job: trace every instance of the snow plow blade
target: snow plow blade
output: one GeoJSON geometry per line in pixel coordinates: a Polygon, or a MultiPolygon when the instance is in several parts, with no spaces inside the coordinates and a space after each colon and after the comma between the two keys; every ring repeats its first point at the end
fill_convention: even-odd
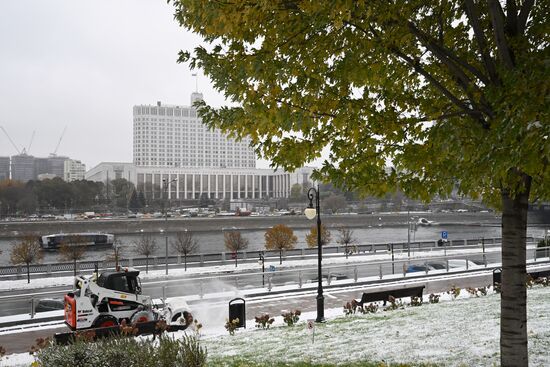
{"type": "MultiPolygon", "coordinates": [[[[54,334],[54,339],[57,344],[64,345],[72,343],[79,338],[96,340],[102,338],[116,336],[123,334],[131,336],[159,334],[162,332],[157,326],[160,321],[143,322],[127,327],[132,331],[128,333],[122,333],[123,326],[117,325],[117,326],[98,328],[92,328],[76,331],[72,331],[64,333],[58,333],[54,334]]],[[[184,325],[165,325],[165,332],[172,332],[181,331],[187,329],[188,325],[182,324],[184,325]]]]}

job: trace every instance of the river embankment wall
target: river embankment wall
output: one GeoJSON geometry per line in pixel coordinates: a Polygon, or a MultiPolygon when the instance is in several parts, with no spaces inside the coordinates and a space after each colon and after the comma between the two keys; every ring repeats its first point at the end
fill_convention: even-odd
{"type": "MultiPolygon", "coordinates": [[[[157,233],[161,230],[169,233],[187,229],[196,232],[215,232],[234,229],[245,231],[264,230],[278,224],[284,224],[294,229],[304,229],[315,225],[315,221],[311,221],[302,215],[287,215],[283,216],[239,217],[188,218],[148,219],[97,219],[66,221],[42,221],[0,222],[0,238],[7,239],[17,238],[27,235],[40,235],[57,233],[102,232],[122,235],[140,233],[157,233]]],[[[408,222],[408,213],[376,213],[374,214],[340,215],[322,215],[322,223],[330,228],[346,227],[355,228],[361,228],[381,226],[406,226],[408,222]]],[[[420,218],[425,218],[437,224],[461,224],[495,226],[500,225],[500,215],[488,212],[446,213],[410,212],[411,220],[416,221],[420,218]]]]}

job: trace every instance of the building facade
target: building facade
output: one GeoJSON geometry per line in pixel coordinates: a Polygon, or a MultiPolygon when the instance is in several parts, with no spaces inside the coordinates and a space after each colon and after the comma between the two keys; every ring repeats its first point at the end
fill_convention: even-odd
{"type": "Polygon", "coordinates": [[[11,157],[11,178],[18,181],[25,182],[36,179],[35,157],[25,154],[19,154],[11,157]]]}
{"type": "Polygon", "coordinates": [[[78,160],[68,159],[64,161],[64,180],[68,182],[79,180],[83,180],[85,178],[86,168],[85,164],[78,160]]]}
{"type": "Polygon", "coordinates": [[[168,200],[185,200],[198,199],[205,197],[212,199],[250,199],[283,198],[289,197],[292,185],[297,183],[306,188],[312,185],[310,177],[314,168],[305,167],[291,173],[282,171],[274,171],[270,169],[198,168],[140,167],[129,163],[121,163],[103,162],[86,173],[86,180],[105,182],[119,178],[124,178],[133,183],[138,191],[142,191],[148,199],[162,199],[166,189],[168,200]]]}
{"type": "MultiPolygon", "coordinates": [[[[65,166],[65,161],[69,160],[69,158],[65,156],[36,157],[26,154],[20,154],[11,157],[10,168],[11,166],[11,179],[23,182],[39,179],[41,177],[57,177],[64,178],[65,166]]],[[[0,178],[2,174],[0,171],[0,178]]]]}
{"type": "MultiPolygon", "coordinates": [[[[158,101],[156,105],[139,105],[133,107],[133,163],[113,162],[103,162],[86,173],[85,179],[107,183],[113,180],[123,178],[133,183],[138,191],[143,192],[147,199],[196,200],[205,197],[212,199],[250,199],[283,198],[289,197],[292,185],[298,183],[308,188],[311,184],[312,168],[302,168],[293,173],[256,168],[256,157],[248,139],[237,141],[227,137],[217,129],[211,130],[203,124],[195,108],[175,105],[165,105],[158,101]]],[[[194,92],[191,96],[191,104],[198,100],[202,100],[202,94],[194,92]]]]}
{"type": "Polygon", "coordinates": [[[10,179],[10,157],[0,157],[0,181],[10,179]]]}
{"type": "MultiPolygon", "coordinates": [[[[136,166],[141,167],[201,168],[224,168],[247,169],[256,167],[256,156],[248,138],[238,141],[227,137],[218,129],[211,130],[203,124],[195,108],[175,105],[163,105],[160,101],[155,105],[143,105],[133,106],[133,161],[136,166]]],[[[197,100],[202,100],[202,93],[193,93],[191,97],[191,103],[197,100]]]]}

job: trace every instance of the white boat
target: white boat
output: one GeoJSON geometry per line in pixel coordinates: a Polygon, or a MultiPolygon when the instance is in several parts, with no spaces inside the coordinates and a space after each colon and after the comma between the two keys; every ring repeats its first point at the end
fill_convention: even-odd
{"type": "Polygon", "coordinates": [[[70,245],[91,247],[108,246],[112,246],[114,242],[114,234],[99,233],[87,232],[85,233],[70,233],[52,234],[39,237],[39,242],[42,248],[46,250],[55,250],[65,243],[70,245]]]}

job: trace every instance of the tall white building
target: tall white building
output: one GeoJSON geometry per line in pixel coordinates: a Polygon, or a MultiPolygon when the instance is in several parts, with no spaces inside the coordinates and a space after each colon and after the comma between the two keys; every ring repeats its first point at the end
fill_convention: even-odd
{"type": "Polygon", "coordinates": [[[86,172],[86,166],[79,160],[68,159],[64,161],[64,180],[68,182],[79,180],[83,180],[85,176],[86,172]]]}
{"type": "MultiPolygon", "coordinates": [[[[256,167],[256,158],[253,150],[250,146],[250,139],[246,138],[241,141],[236,141],[227,137],[218,129],[211,130],[203,124],[194,107],[174,105],[166,105],[159,102],[155,105],[139,105],[133,107],[133,160],[135,165],[139,167],[203,168],[226,168],[243,169],[256,167]]],[[[202,93],[193,93],[191,97],[191,103],[197,100],[202,100],[202,93]]]]}
{"type": "MultiPolygon", "coordinates": [[[[289,197],[292,185],[298,183],[307,188],[311,185],[312,168],[304,167],[293,172],[277,171],[256,168],[256,158],[248,138],[238,142],[225,136],[218,130],[209,130],[198,116],[195,108],[175,105],[165,105],[158,101],[156,105],[139,105],[133,107],[133,124],[134,128],[133,145],[134,163],[103,162],[86,173],[86,179],[95,181],[106,182],[116,179],[123,178],[131,182],[149,199],[196,200],[204,196],[213,199],[256,199],[289,197]]],[[[191,105],[197,100],[202,100],[202,94],[194,92],[191,96],[191,105]]]]}

